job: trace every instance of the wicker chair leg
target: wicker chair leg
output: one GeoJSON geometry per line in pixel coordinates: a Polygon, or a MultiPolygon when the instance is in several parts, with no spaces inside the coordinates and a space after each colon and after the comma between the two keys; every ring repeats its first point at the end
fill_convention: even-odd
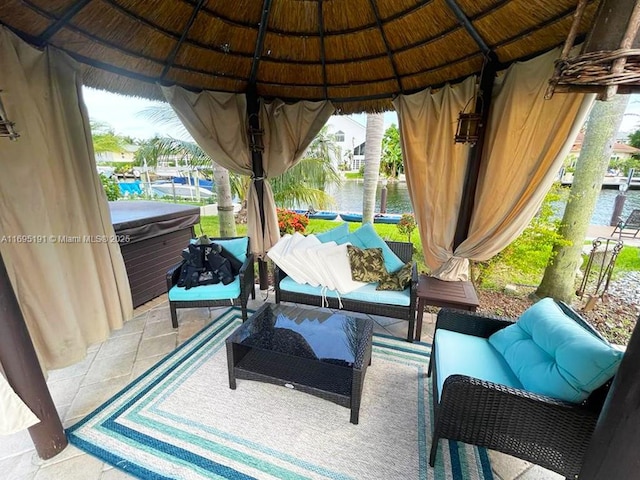
{"type": "Polygon", "coordinates": [[[241,307],[243,323],[247,320],[248,316],[247,315],[247,299],[242,299],[241,303],[241,307]]]}
{"type": "Polygon", "coordinates": [[[178,325],[177,316],[175,304],[172,302],[170,302],[170,306],[171,318],[173,328],[178,328],[178,325]]]}
{"type": "Polygon", "coordinates": [[[252,284],[251,292],[251,296],[254,301],[256,298],[255,288],[255,284],[252,284]]]}
{"type": "Polygon", "coordinates": [[[428,378],[431,377],[432,371],[432,362],[434,361],[435,353],[435,347],[433,344],[432,349],[429,361],[427,375],[428,378]]]}

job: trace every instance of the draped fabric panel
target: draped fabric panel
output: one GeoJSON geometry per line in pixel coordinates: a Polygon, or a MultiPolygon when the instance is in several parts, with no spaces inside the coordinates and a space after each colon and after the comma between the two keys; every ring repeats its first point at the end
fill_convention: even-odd
{"type": "MultiPolygon", "coordinates": [[[[296,164],[302,157],[306,149],[335,110],[329,101],[316,102],[302,101],[292,104],[286,104],[278,99],[268,104],[261,101],[260,110],[260,124],[264,131],[263,140],[264,147],[263,158],[263,167],[266,180],[264,184],[264,198],[265,232],[263,241],[256,244],[254,250],[261,258],[278,241],[280,237],[273,194],[268,179],[281,175],[296,164]]],[[[251,229],[260,228],[259,204],[254,187],[249,197],[248,222],[251,229]]],[[[255,237],[261,239],[255,230],[255,237]]]]}
{"type": "Polygon", "coordinates": [[[264,146],[263,165],[266,175],[270,178],[277,177],[295,165],[302,157],[306,149],[334,112],[334,108],[330,102],[326,101],[319,102],[301,101],[294,104],[286,104],[278,99],[268,104],[261,102],[261,125],[264,130],[264,146]]]}
{"type": "Polygon", "coordinates": [[[473,96],[475,77],[471,77],[456,86],[447,85],[438,91],[427,90],[410,95],[400,95],[393,102],[398,113],[399,125],[407,184],[423,247],[426,262],[431,268],[435,268],[448,260],[451,254],[467,165],[469,146],[461,144],[455,144],[453,140],[456,131],[458,115],[473,96]]]}
{"type": "Polygon", "coordinates": [[[163,94],[195,141],[216,163],[237,174],[252,175],[252,164],[247,135],[247,107],[245,95],[220,92],[207,91],[195,93],[182,88],[174,87],[162,87],[163,94]]]}
{"type": "MultiPolygon", "coordinates": [[[[260,123],[264,133],[262,137],[264,149],[262,156],[264,173],[263,198],[265,225],[263,230],[260,214],[260,205],[254,178],[250,185],[247,198],[249,236],[253,253],[262,258],[271,246],[280,239],[275,204],[268,178],[280,175],[296,163],[334,110],[330,102],[308,102],[304,101],[289,105],[277,100],[269,104],[260,103],[260,123]]],[[[247,130],[248,123],[246,95],[207,91],[194,93],[175,86],[162,88],[165,97],[198,145],[216,162],[234,173],[253,176],[252,161],[247,130]]]]}
{"type": "Polygon", "coordinates": [[[9,119],[15,122],[20,137],[15,142],[0,137],[0,239],[0,249],[19,304],[42,366],[47,369],[64,367],[84,359],[88,345],[106,340],[113,329],[120,328],[133,312],[131,296],[124,263],[111,221],[108,204],[96,171],[88,115],[83,102],[79,66],[67,55],[52,48],[41,51],[28,45],[4,28],[0,27],[0,96],[9,119]]]}
{"type": "MultiPolygon", "coordinates": [[[[441,215],[439,228],[447,229],[447,234],[438,238],[420,228],[426,260],[434,275],[444,280],[467,280],[469,260],[486,260],[502,250],[524,230],[539,208],[590,109],[594,97],[580,94],[557,94],[550,100],[544,100],[544,93],[553,69],[553,61],[560,55],[557,49],[529,61],[513,64],[495,83],[483,159],[468,238],[453,253],[452,241],[457,221],[457,213],[447,217],[441,215]]],[[[427,198],[424,213],[418,208],[420,225],[430,210],[440,209],[457,210],[460,203],[435,206],[436,201],[448,202],[447,198],[427,198]]],[[[404,146],[409,141],[403,141],[403,153],[406,166],[420,168],[420,158],[412,158],[416,152],[404,146]]],[[[401,126],[406,118],[415,116],[414,109],[398,108],[401,98],[396,101],[401,126]]],[[[426,183],[414,184],[409,193],[415,206],[420,195],[413,192],[429,188],[426,183]]],[[[457,160],[451,155],[446,161],[453,165],[457,160]]],[[[448,130],[444,135],[452,142],[453,136],[448,130]]],[[[435,120],[432,113],[422,124],[435,120]]]]}

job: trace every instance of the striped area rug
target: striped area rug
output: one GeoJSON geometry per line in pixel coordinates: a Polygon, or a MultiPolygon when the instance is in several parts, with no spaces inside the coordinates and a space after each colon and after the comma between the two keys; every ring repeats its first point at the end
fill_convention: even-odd
{"type": "Polygon", "coordinates": [[[350,423],[348,409],[316,397],[274,385],[238,379],[237,390],[229,390],[225,340],[241,322],[240,310],[229,309],[211,324],[104,404],[67,431],[71,443],[124,471],[143,479],[262,479],[405,480],[410,479],[493,480],[486,450],[467,445],[441,440],[436,468],[428,467],[428,456],[431,434],[431,387],[426,375],[431,346],[425,343],[410,344],[400,339],[374,333],[372,365],[367,370],[358,426],[350,423]]]}

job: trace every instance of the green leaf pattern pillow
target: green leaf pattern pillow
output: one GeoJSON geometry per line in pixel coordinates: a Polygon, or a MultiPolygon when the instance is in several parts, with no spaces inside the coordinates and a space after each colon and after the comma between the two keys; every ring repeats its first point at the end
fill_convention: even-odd
{"type": "Polygon", "coordinates": [[[412,271],[412,263],[410,262],[404,265],[400,270],[391,274],[387,274],[380,280],[376,290],[389,290],[400,291],[404,290],[411,281],[412,271]]]}
{"type": "Polygon", "coordinates": [[[381,248],[360,249],[351,245],[347,245],[352,277],[353,281],[372,282],[378,282],[384,277],[389,275],[384,264],[384,260],[381,248]]]}

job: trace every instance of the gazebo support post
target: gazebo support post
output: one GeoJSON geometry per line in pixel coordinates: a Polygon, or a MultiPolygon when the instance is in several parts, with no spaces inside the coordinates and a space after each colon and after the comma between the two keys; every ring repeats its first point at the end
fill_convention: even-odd
{"type": "MultiPolygon", "coordinates": [[[[249,144],[251,148],[253,177],[258,199],[260,217],[262,229],[262,234],[264,234],[265,223],[264,200],[264,172],[262,160],[263,145],[262,140],[262,135],[263,131],[260,126],[259,111],[259,101],[255,84],[249,84],[246,95],[247,103],[249,144]]],[[[265,291],[268,287],[268,266],[266,261],[262,259],[258,259],[258,265],[260,289],[265,291]]]]}
{"type": "Polygon", "coordinates": [[[638,368],[640,362],[640,318],[639,318],[602,410],[589,446],[584,457],[584,462],[579,475],[580,480],[625,480],[638,477],[640,466],[640,458],[637,453],[640,442],[640,379],[638,368]]]}
{"type": "Polygon", "coordinates": [[[28,429],[39,457],[43,459],[50,459],[62,451],[68,443],[62,424],[49,391],[34,348],[20,309],[3,260],[0,254],[0,360],[8,382],[16,393],[41,421],[28,429]]]}
{"type": "Polygon", "coordinates": [[[497,60],[494,53],[488,53],[488,60],[483,69],[480,81],[480,94],[476,99],[475,112],[481,111],[482,115],[478,141],[470,148],[467,168],[454,240],[453,251],[468,237],[471,218],[474,207],[478,178],[482,162],[483,150],[487,125],[492,101],[492,93],[497,67],[497,60]]]}

